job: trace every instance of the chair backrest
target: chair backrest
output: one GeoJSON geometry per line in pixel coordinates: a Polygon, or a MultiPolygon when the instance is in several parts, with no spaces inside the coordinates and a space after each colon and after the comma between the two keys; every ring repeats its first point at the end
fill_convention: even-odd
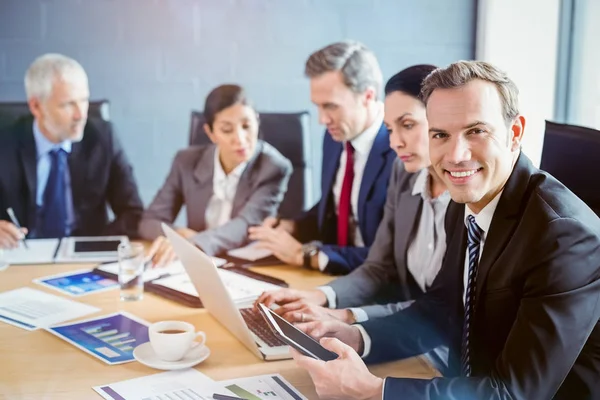
{"type": "MultiPolygon", "coordinates": [[[[260,128],[259,137],[273,146],[284,156],[290,160],[293,166],[293,172],[288,185],[288,190],[281,204],[279,211],[280,216],[284,218],[293,218],[306,209],[312,198],[311,193],[311,154],[309,132],[309,115],[307,111],[293,113],[260,113],[260,128]]],[[[189,140],[189,145],[202,145],[211,143],[203,128],[205,119],[202,112],[192,111],[189,140]]]]}
{"type": "Polygon", "coordinates": [[[598,171],[598,161],[600,157],[600,131],[589,128],[546,121],[545,135],[540,168],[550,173],[559,180],[587,204],[593,210],[600,216],[600,181],[593,171],[598,171]]]}
{"type": "MultiPolygon", "coordinates": [[[[30,115],[30,111],[27,102],[0,102],[0,127],[10,125],[18,119],[22,117],[30,115]]],[[[98,118],[106,121],[110,121],[109,104],[108,100],[102,99],[104,100],[90,101],[88,115],[91,118],[98,118]]]]}

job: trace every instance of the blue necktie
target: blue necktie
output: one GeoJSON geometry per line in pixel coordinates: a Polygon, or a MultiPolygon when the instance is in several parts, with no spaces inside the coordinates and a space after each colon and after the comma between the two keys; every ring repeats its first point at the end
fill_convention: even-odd
{"type": "Polygon", "coordinates": [[[475,303],[476,280],[480,249],[481,238],[483,231],[477,224],[473,215],[468,216],[467,232],[469,263],[468,276],[464,308],[464,317],[462,339],[461,364],[463,375],[468,377],[471,376],[470,349],[471,318],[473,314],[475,303]]]}
{"type": "Polygon", "coordinates": [[[51,166],[47,182],[43,196],[43,203],[41,213],[41,225],[39,231],[38,237],[45,238],[60,238],[67,235],[67,210],[66,187],[66,174],[68,166],[66,150],[58,148],[53,150],[49,153],[51,158],[51,166]]]}

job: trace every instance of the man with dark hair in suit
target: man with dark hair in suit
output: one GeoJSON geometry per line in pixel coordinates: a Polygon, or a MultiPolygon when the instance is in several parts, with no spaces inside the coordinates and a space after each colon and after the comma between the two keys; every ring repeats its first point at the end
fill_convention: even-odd
{"type": "Polygon", "coordinates": [[[113,132],[109,122],[88,120],[89,92],[87,75],[77,61],[59,54],[46,54],[35,60],[26,72],[25,85],[29,107],[34,117],[24,117],[0,133],[0,247],[11,248],[26,234],[33,238],[58,238],[67,236],[108,235],[122,234],[135,236],[143,208],[131,167],[119,142],[113,132]],[[10,220],[6,208],[12,208],[22,227],[20,231],[10,220]],[[107,205],[111,207],[117,219],[109,223],[107,205]]]}
{"type": "Polygon", "coordinates": [[[600,220],[584,203],[552,176],[534,167],[520,149],[526,120],[518,112],[518,90],[506,74],[486,62],[462,61],[433,72],[424,83],[421,95],[426,103],[430,136],[430,156],[436,172],[445,182],[452,198],[446,216],[447,250],[441,270],[429,291],[409,307],[390,316],[351,326],[336,321],[310,322],[298,326],[341,357],[331,362],[318,361],[293,353],[299,365],[309,370],[320,396],[328,398],[361,399],[373,398],[398,399],[599,399],[600,392],[600,220]],[[400,378],[378,378],[369,373],[359,354],[368,362],[379,362],[422,354],[442,344],[449,345],[449,375],[428,380],[400,378]]]}
{"type": "Polygon", "coordinates": [[[260,241],[260,246],[272,251],[277,258],[290,265],[302,266],[334,274],[346,274],[363,263],[374,240],[377,229],[382,218],[388,184],[395,155],[389,147],[389,134],[383,123],[383,105],[380,99],[382,92],[382,74],[375,55],[363,44],[353,41],[344,41],[329,45],[313,53],[306,62],[305,74],[310,80],[311,101],[318,107],[319,122],[327,127],[323,142],[323,154],[321,188],[321,199],[309,210],[296,219],[278,221],[274,218],[267,218],[261,226],[249,228],[250,239],[260,241]]]}

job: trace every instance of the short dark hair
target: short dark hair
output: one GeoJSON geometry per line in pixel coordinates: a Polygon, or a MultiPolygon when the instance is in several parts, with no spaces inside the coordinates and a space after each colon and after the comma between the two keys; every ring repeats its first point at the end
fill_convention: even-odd
{"type": "Polygon", "coordinates": [[[427,64],[419,64],[421,65],[416,65],[406,68],[392,76],[385,85],[385,93],[386,97],[390,93],[399,91],[416,98],[420,100],[421,87],[426,77],[437,68],[436,66],[427,64]]]}
{"type": "Polygon", "coordinates": [[[204,112],[204,116],[206,123],[212,129],[216,114],[223,110],[236,104],[251,106],[251,104],[244,90],[241,86],[233,84],[225,84],[217,87],[210,92],[205,101],[204,112]]]}
{"type": "Polygon", "coordinates": [[[342,74],[345,85],[354,92],[359,94],[364,92],[369,87],[373,87],[376,93],[376,97],[380,96],[383,78],[379,64],[373,52],[360,42],[349,40],[337,42],[320,49],[311,54],[305,65],[305,75],[311,79],[322,75],[328,72],[338,71],[342,74]]]}
{"type": "Polygon", "coordinates": [[[421,97],[426,104],[434,90],[439,89],[450,89],[462,87],[472,81],[479,79],[494,84],[499,94],[501,101],[503,115],[506,123],[509,124],[519,115],[519,101],[518,97],[519,93],[517,86],[508,76],[505,72],[491,64],[483,61],[458,61],[444,68],[439,68],[428,76],[422,87],[421,97]]]}

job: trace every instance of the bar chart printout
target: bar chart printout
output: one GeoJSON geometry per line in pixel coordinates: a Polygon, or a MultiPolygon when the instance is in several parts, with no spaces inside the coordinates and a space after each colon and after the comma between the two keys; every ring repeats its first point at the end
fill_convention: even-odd
{"type": "Polygon", "coordinates": [[[170,371],[124,381],[92,388],[105,399],[110,400],[213,400],[212,393],[219,393],[232,395],[232,393],[223,388],[223,386],[196,370],[192,369],[187,369],[183,370],[170,371]]]}
{"type": "Polygon", "coordinates": [[[123,312],[69,324],[48,328],[49,331],[84,351],[109,364],[119,364],[134,361],[133,352],[134,348],[140,344],[148,342],[148,323],[129,314],[123,312]]]}
{"type": "Polygon", "coordinates": [[[266,375],[235,379],[219,382],[226,388],[240,397],[247,400],[305,400],[306,398],[300,393],[288,382],[279,374],[273,375],[266,375]]]}

